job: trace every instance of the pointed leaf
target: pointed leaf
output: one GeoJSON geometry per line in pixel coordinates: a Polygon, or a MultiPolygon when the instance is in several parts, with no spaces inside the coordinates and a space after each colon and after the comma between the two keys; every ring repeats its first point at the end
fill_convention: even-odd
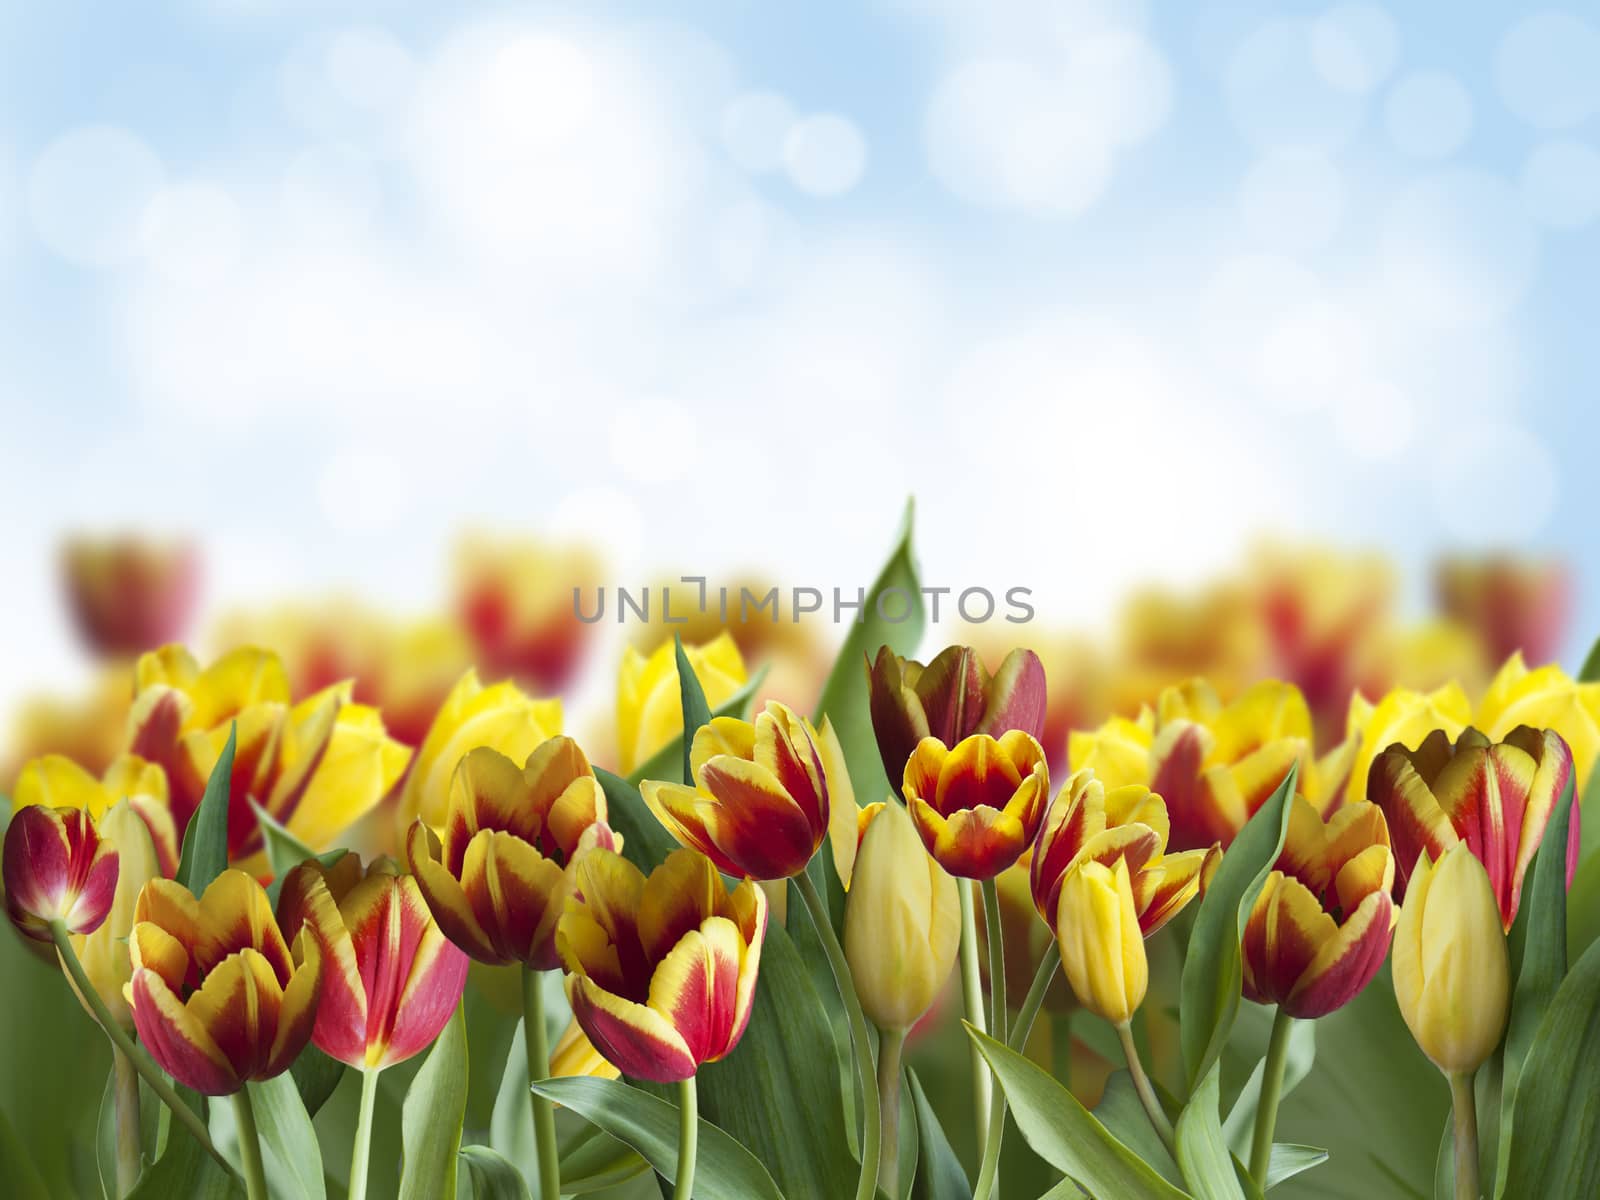
{"type": "Polygon", "coordinates": [[[1112,1135],[1133,1151],[1168,1182],[1181,1187],[1183,1178],[1177,1162],[1166,1148],[1151,1123],[1126,1068],[1121,1068],[1111,1074],[1093,1113],[1112,1135]]]}
{"type": "Polygon", "coordinates": [[[1579,673],[1578,681],[1584,683],[1600,682],[1600,639],[1596,639],[1579,673]]]}
{"type": "Polygon", "coordinates": [[[6,1181],[9,1195],[19,1200],[49,1200],[49,1192],[41,1175],[15,1131],[4,1108],[0,1108],[0,1177],[6,1181]]]}
{"type": "Polygon", "coordinates": [[[686,654],[680,636],[674,633],[674,646],[680,689],[682,732],[680,739],[682,754],[682,781],[689,784],[692,780],[691,755],[693,739],[700,728],[710,722],[711,714],[704,691],[686,654]]]}
{"type": "Polygon", "coordinates": [[[208,779],[200,804],[191,818],[183,838],[177,879],[196,896],[228,867],[228,825],[232,772],[235,755],[237,726],[233,723],[223,749],[208,779]]]}
{"type": "Polygon", "coordinates": [[[679,846],[677,841],[660,823],[645,803],[635,783],[598,767],[593,770],[606,796],[608,825],[623,838],[622,855],[647,874],[679,846]]]}
{"type": "Polygon", "coordinates": [[[912,1200],[972,1200],[972,1189],[915,1072],[908,1069],[906,1075],[914,1111],[919,1149],[912,1186],[912,1200]]]}
{"type": "Polygon", "coordinates": [[[467,1164],[472,1181],[474,1200],[532,1200],[526,1181],[513,1165],[493,1149],[480,1145],[469,1145],[461,1149],[460,1156],[467,1164]]]}
{"type": "Polygon", "coordinates": [[[288,872],[302,863],[314,858],[325,866],[330,866],[347,852],[341,847],[318,854],[293,835],[252,798],[248,801],[263,836],[263,840],[273,878],[267,889],[269,898],[275,906],[288,872]]]}
{"type": "Polygon", "coordinates": [[[1243,1200],[1245,1194],[1235,1173],[1232,1156],[1223,1134],[1219,1113],[1219,1069],[1214,1063],[1203,1078],[1180,1115],[1176,1127],[1176,1155],[1181,1172],[1191,1194],[1199,1200],[1243,1200]]]}
{"type": "Polygon", "coordinates": [[[1286,1143],[1273,1143],[1266,1182],[1268,1190],[1279,1184],[1328,1160],[1328,1151],[1317,1147],[1286,1143]]]}
{"type": "Polygon", "coordinates": [[[468,1061],[464,1016],[460,1005],[440,1035],[407,1092],[402,1110],[403,1162],[400,1191],[401,1200],[431,1200],[438,1197],[456,1196],[457,1166],[466,1104],[468,1061]]]}
{"type": "Polygon", "coordinates": [[[138,1184],[129,1195],[128,1200],[171,1200],[175,1197],[183,1197],[187,1200],[243,1200],[245,1189],[237,1177],[224,1169],[188,1133],[180,1131],[170,1138],[165,1152],[142,1175],[138,1184]]]}
{"type": "Polygon", "coordinates": [[[343,1077],[347,1065],[324,1053],[314,1045],[309,1044],[290,1067],[290,1075],[307,1112],[314,1117],[336,1089],[343,1077]]]}
{"type": "Polygon", "coordinates": [[[286,1073],[267,1080],[248,1084],[269,1185],[274,1193],[318,1200],[326,1195],[320,1146],[309,1114],[291,1075],[286,1073]]]}

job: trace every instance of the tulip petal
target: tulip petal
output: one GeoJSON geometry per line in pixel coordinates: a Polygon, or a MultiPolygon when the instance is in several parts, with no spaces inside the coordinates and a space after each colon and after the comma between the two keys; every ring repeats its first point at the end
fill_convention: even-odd
{"type": "Polygon", "coordinates": [[[226,1095],[238,1090],[242,1080],[206,1028],[154,971],[134,969],[127,992],[139,1039],[166,1072],[181,1084],[205,1095],[226,1095]]]}
{"type": "Polygon", "coordinates": [[[1387,890],[1369,891],[1334,935],[1322,943],[1316,954],[1281,1002],[1285,1011],[1297,1018],[1314,1018],[1326,1015],[1354,999],[1374,977],[1388,952],[1394,915],[1393,902],[1387,890]]]}
{"type": "Polygon", "coordinates": [[[307,940],[301,947],[302,961],[295,971],[282,995],[275,1037],[266,1057],[266,1061],[257,1078],[270,1078],[288,1069],[299,1056],[313,1036],[323,975],[321,955],[314,941],[307,940]]]}
{"type": "Polygon", "coordinates": [[[481,927],[505,959],[519,961],[536,970],[552,969],[559,962],[554,943],[555,929],[566,898],[566,878],[560,866],[539,854],[538,850],[513,834],[500,831],[481,830],[467,847],[460,884],[481,927]]]}
{"type": "Polygon", "coordinates": [[[1222,852],[1219,845],[1206,850],[1194,850],[1165,855],[1139,873],[1133,880],[1142,933],[1147,937],[1153,935],[1200,893],[1209,866],[1212,870],[1220,861],[1222,852]]]}
{"type": "Polygon", "coordinates": [[[666,957],[681,940],[710,917],[718,914],[725,891],[714,865],[704,856],[687,849],[672,852],[647,878],[640,896],[637,918],[638,938],[648,960],[658,961],[666,957]]]}
{"type": "Polygon", "coordinates": [[[805,867],[819,845],[827,827],[813,822],[767,768],[751,761],[720,756],[707,762],[700,773],[702,785],[715,800],[697,799],[695,809],[706,838],[735,869],[729,873],[763,879],[787,878],[805,867]]]}
{"type": "Polygon", "coordinates": [[[705,827],[703,797],[696,789],[668,782],[645,780],[640,785],[641,796],[657,819],[678,842],[710,858],[722,872],[733,875],[744,875],[744,871],[725,854],[711,839],[705,827]]]}
{"type": "Polygon", "coordinates": [[[292,975],[293,963],[264,888],[252,877],[240,870],[230,869],[218,876],[206,889],[199,899],[199,913],[204,929],[204,939],[192,949],[201,972],[209,974],[221,960],[246,948],[256,951],[269,963],[280,986],[292,975]]]}
{"type": "Polygon", "coordinates": [[[1398,896],[1404,896],[1420,856],[1425,853],[1434,862],[1459,839],[1449,817],[1440,807],[1427,783],[1403,748],[1396,745],[1373,760],[1367,796],[1382,809],[1393,848],[1399,881],[1396,890],[1398,896]]]}
{"type": "Polygon", "coordinates": [[[435,920],[448,938],[475,960],[499,966],[508,961],[498,950],[478,920],[459,881],[439,863],[440,846],[437,837],[419,818],[412,826],[407,837],[407,858],[419,888],[435,920]]]}
{"type": "MultiPolygon", "coordinates": [[[[829,796],[817,747],[800,718],[785,706],[770,701],[767,708],[755,721],[756,740],[753,761],[771,772],[778,785],[800,809],[813,829],[826,828],[829,808],[829,796]]],[[[713,769],[719,760],[712,759],[705,765],[713,769]]],[[[714,795],[718,790],[707,784],[714,795]]]]}
{"type": "Polygon", "coordinates": [[[710,917],[697,929],[687,932],[660,961],[653,972],[647,1005],[663,1015],[681,1037],[696,1063],[711,1061],[728,1052],[736,1005],[743,945],[735,925],[724,917],[710,917]]]}
{"type": "Polygon", "coordinates": [[[665,1083],[677,1082],[692,1076],[698,1067],[684,1040],[663,1015],[645,1004],[623,999],[604,990],[591,979],[572,973],[566,980],[567,995],[575,1017],[598,1051],[627,1077],[665,1083]]]}
{"type": "Polygon", "coordinates": [[[385,1066],[406,1060],[428,1047],[448,1022],[461,998],[467,976],[469,961],[466,955],[446,938],[437,926],[430,923],[418,943],[407,977],[392,1014],[393,1024],[387,1035],[386,1050],[375,1066],[385,1066]]]}
{"type": "Polygon", "coordinates": [[[1269,875],[1247,922],[1242,941],[1245,997],[1261,1004],[1279,1003],[1288,997],[1323,945],[1337,936],[1337,924],[1322,908],[1318,899],[1297,879],[1275,870],[1269,875]]]}
{"type": "Polygon", "coordinates": [[[189,997],[186,1006],[191,1016],[208,1032],[239,1078],[256,1078],[266,1064],[277,1029],[283,996],[274,968],[257,951],[247,947],[227,956],[206,975],[199,989],[189,997]]]}

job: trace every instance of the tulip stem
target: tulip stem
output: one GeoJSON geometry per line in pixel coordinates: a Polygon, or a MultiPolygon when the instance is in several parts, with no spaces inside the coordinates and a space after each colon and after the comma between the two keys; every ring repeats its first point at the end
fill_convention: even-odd
{"type": "Polygon", "coordinates": [[[1007,1044],[1012,1049],[1020,1053],[1025,1047],[1045,995],[1053,981],[1061,960],[1058,942],[1051,938],[1038,966],[1029,990],[1019,1010],[1016,1023],[1012,1026],[1007,1044]]]}
{"type": "Polygon", "coordinates": [[[907,1030],[880,1030],[877,1073],[880,1102],[881,1152],[878,1180],[878,1188],[894,1200],[900,1196],[898,1155],[902,1053],[907,1030]]]}
{"type": "Polygon", "coordinates": [[[696,1076],[691,1075],[679,1083],[679,1135],[678,1160],[673,1194],[674,1200],[691,1200],[693,1184],[696,1171],[698,1127],[696,1076]]]}
{"type": "Polygon", "coordinates": [[[807,872],[801,871],[793,879],[810,915],[830,964],[849,1023],[863,1099],[862,1170],[859,1179],[855,1200],[874,1200],[881,1153],[880,1101],[870,1033],[844,953],[829,921],[826,909],[807,872]]]}
{"type": "MultiPolygon", "coordinates": [[[[988,1033],[984,1011],[976,932],[975,907],[972,896],[973,883],[957,879],[961,926],[960,939],[963,1001],[966,1022],[980,1033],[988,1033]]],[[[980,1138],[980,1151],[987,1138],[992,1098],[992,1079],[988,1065],[977,1044],[969,1039],[969,1054],[973,1082],[975,1117],[980,1138]]]]}
{"type": "Polygon", "coordinates": [[[1479,1200],[1479,1158],[1478,1135],[1473,1076],[1473,1072],[1454,1072],[1449,1075],[1454,1119],[1454,1182],[1456,1200],[1479,1200]]]}
{"type": "Polygon", "coordinates": [[[992,1036],[1001,1043],[1006,1043],[1008,1014],[1004,965],[1004,943],[997,886],[993,878],[982,880],[981,887],[984,903],[986,939],[988,946],[992,1023],[992,1036]]]}
{"type": "Polygon", "coordinates": [[[1275,1013],[1266,1055],[1257,1106],[1250,1162],[1250,1176],[1264,1189],[1270,1162],[1277,1114],[1282,1092],[1290,1033],[1295,1019],[1278,1006],[1275,1013]]]}
{"type": "Polygon", "coordinates": [[[366,1196],[372,1125],[380,1068],[365,1068],[362,1073],[362,1084],[348,1190],[348,1200],[363,1200],[366,1196]]]}
{"type": "Polygon", "coordinates": [[[202,1119],[178,1094],[162,1070],[110,1014],[88,977],[72,945],[64,923],[57,921],[51,924],[52,937],[61,961],[79,994],[116,1050],[122,1053],[159,1098],[218,1164],[231,1172],[233,1167],[216,1148],[202,1119]]]}
{"type": "Polygon", "coordinates": [[[235,1119],[237,1128],[241,1159],[248,1200],[268,1200],[269,1195],[267,1187],[252,1099],[250,1095],[250,1086],[247,1081],[233,1096],[235,1119]]]}
{"type": "Polygon", "coordinates": [[[115,1084],[116,1154],[117,1196],[123,1197],[131,1193],[137,1184],[141,1171],[141,1123],[139,1078],[130,1058],[114,1047],[112,1051],[115,1084]]]}
{"type": "MultiPolygon", "coordinates": [[[[524,1014],[524,1037],[530,1083],[545,1079],[550,1075],[548,1041],[542,991],[542,973],[526,967],[523,971],[522,986],[524,1014]]],[[[532,1114],[538,1160],[539,1181],[538,1200],[560,1200],[560,1178],[553,1103],[535,1092],[532,1096],[532,1114]]]]}
{"type": "Polygon", "coordinates": [[[1129,1070],[1137,1094],[1155,1130],[1169,1152],[1175,1153],[1175,1137],[1173,1127],[1158,1098],[1142,1065],[1129,1021],[1115,1026],[1122,1045],[1129,1070]]]}

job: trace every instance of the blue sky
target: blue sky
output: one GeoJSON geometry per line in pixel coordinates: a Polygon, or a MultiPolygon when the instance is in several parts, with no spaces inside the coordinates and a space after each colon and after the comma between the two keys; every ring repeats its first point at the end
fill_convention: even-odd
{"type": "Polygon", "coordinates": [[[342,586],[418,608],[438,597],[451,533],[465,521],[591,534],[607,543],[620,581],[755,562],[826,587],[866,581],[909,491],[919,494],[925,573],[942,581],[1035,588],[1042,613],[1093,622],[1134,579],[1192,579],[1229,562],[1263,528],[1387,547],[1415,574],[1439,548],[1508,545],[1569,554],[1582,570],[1581,629],[1600,628],[1600,564],[1592,552],[1600,349],[1591,330],[1600,261],[1600,20],[1573,6],[879,0],[801,5],[754,3],[481,5],[200,0],[145,6],[0,1],[0,394],[11,452],[0,486],[10,564],[0,697],[77,669],[52,588],[50,545],[70,525],[191,528],[207,543],[212,608],[342,586]]]}

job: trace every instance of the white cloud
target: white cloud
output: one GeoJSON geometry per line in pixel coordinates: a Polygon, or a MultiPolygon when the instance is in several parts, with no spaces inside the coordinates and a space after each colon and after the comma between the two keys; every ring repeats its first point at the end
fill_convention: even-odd
{"type": "Polygon", "coordinates": [[[1508,109],[1528,123],[1540,129],[1563,129],[1577,126],[1600,111],[1600,33],[1592,24],[1569,12],[1549,10],[1525,16],[1507,32],[1496,47],[1494,59],[1495,83],[1508,109]]]}
{"type": "Polygon", "coordinates": [[[28,206],[34,232],[49,249],[77,266],[110,267],[133,261],[142,251],[147,207],[164,186],[165,172],[159,159],[146,143],[130,131],[110,125],[87,125],[71,130],[52,141],[33,162],[28,179],[28,206]]]}
{"type": "Polygon", "coordinates": [[[1524,163],[1519,182],[1522,199],[1530,214],[1541,223],[1553,229],[1568,231],[1585,228],[1600,218],[1600,154],[1588,143],[1571,140],[1552,140],[1536,146],[1524,163]]]}
{"type": "Polygon", "coordinates": [[[1385,101],[1384,120],[1390,140],[1402,152],[1416,157],[1436,159],[1448,157],[1465,143],[1472,129],[1474,116],[1471,95],[1458,80],[1445,72],[1427,71],[1409,74],[1397,83],[1385,101]]]}
{"type": "Polygon", "coordinates": [[[868,154],[866,141],[858,126],[851,120],[838,114],[824,113],[809,116],[795,123],[788,132],[784,146],[783,161],[790,180],[802,191],[816,196],[829,197],[842,195],[855,187],[866,170],[868,154]]]}
{"type": "Polygon", "coordinates": [[[1227,62],[1224,87],[1230,114],[1237,128],[1254,146],[1333,149],[1346,143],[1359,127],[1364,111],[1364,96],[1331,81],[1318,66],[1317,42],[1313,25],[1306,21],[1277,18],[1260,25],[1235,46],[1227,62]]]}

